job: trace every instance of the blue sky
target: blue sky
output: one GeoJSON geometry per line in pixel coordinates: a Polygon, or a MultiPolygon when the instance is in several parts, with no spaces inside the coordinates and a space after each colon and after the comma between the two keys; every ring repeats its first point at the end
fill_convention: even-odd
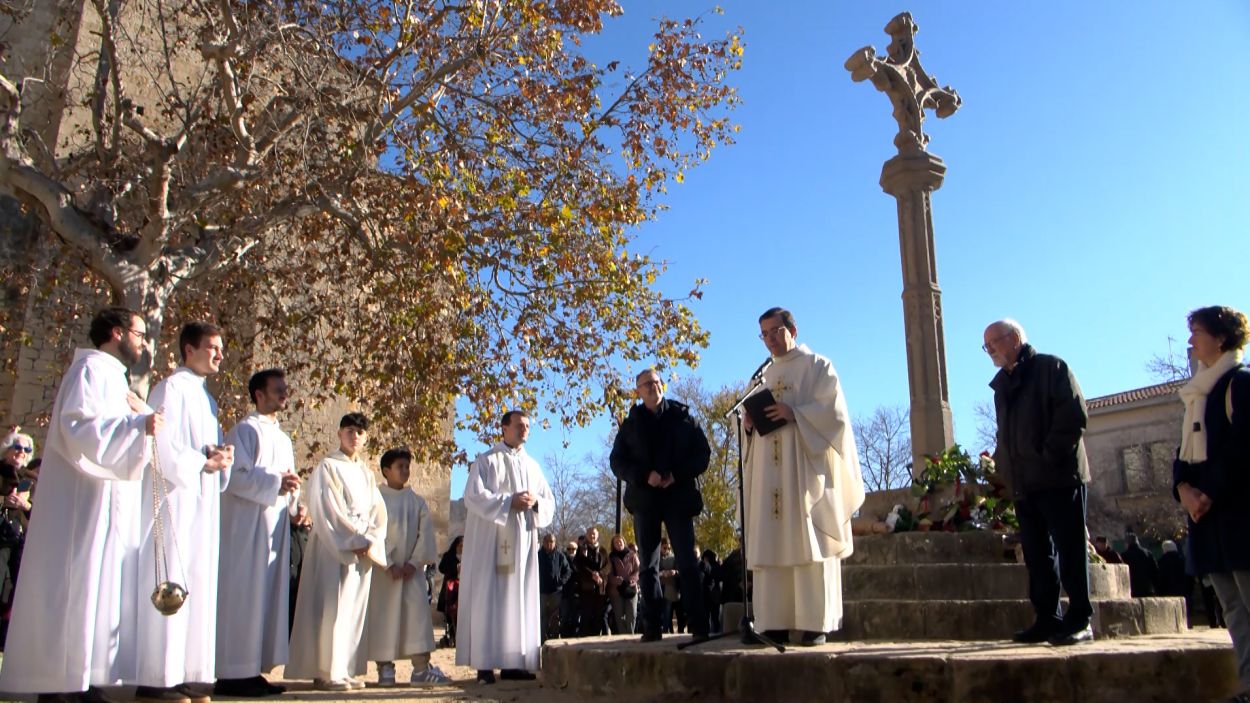
{"type": "MultiPolygon", "coordinates": [[[[736,0],[721,3],[725,15],[708,17],[706,37],[741,25],[746,46],[742,70],[732,77],[744,101],[733,119],[743,126],[736,145],[721,149],[667,193],[668,211],[638,230],[636,248],[671,264],[661,288],[678,295],[697,278],[709,278],[704,298],[692,307],[712,337],[699,368],[676,372],[701,377],[710,389],[744,378],[766,357],[755,318],[773,304],[795,313],[799,341],[830,358],[838,370],[854,416],[908,401],[895,201],[878,187],[881,164],[895,154],[889,100],[868,83],[853,83],[842,64],[857,48],[872,44],[882,55],[889,40],[882,28],[905,8],[920,26],[916,40],[925,70],[962,95],[962,109],[945,121],[926,116],[929,149],[948,165],[944,186],[932,196],[939,283],[942,288],[949,385],[957,441],[975,444],[974,404],[991,397],[986,384],[995,370],[979,347],[985,324],[1008,315],[1021,321],[1036,347],[1067,359],[1089,398],[1154,383],[1144,366],[1153,354],[1185,350],[1185,313],[1200,305],[1223,304],[1250,309],[1250,227],[1245,216],[1250,197],[1250,92],[1243,86],[1250,63],[1250,2],[1225,0],[1196,3],[1051,0],[1047,2],[919,1],[903,6],[857,1],[736,0]]],[[[656,15],[700,15],[711,3],[630,1],[591,50],[642,66],[656,15]]],[[[587,429],[534,431],[528,448],[533,456],[564,453],[573,460],[601,452],[610,424],[605,417],[587,429]]],[[[455,467],[451,495],[462,496],[466,470],[455,467]]],[[[483,447],[469,438],[461,438],[471,456],[483,447]]]]}

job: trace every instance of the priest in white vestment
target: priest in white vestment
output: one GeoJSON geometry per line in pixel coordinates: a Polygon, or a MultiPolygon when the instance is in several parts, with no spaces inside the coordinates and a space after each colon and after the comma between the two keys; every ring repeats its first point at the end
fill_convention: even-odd
{"type": "Polygon", "coordinates": [[[539,530],[552,523],[554,496],[538,464],[525,452],[523,445],[528,436],[530,420],[523,412],[514,410],[503,415],[503,440],[473,461],[464,496],[467,513],[461,569],[456,664],[477,669],[479,682],[495,683],[493,669],[501,669],[501,679],[533,680],[540,664],[541,626],[538,560],[539,530]]]}
{"type": "Polygon", "coordinates": [[[361,455],[367,439],[368,419],[360,413],[348,413],[340,421],[339,437],[340,449],[323,459],[314,471],[305,489],[313,528],[304,555],[291,640],[290,660],[284,672],[287,679],[314,679],[314,688],[338,692],[365,687],[358,678],[367,668],[366,648],[362,641],[373,564],[385,565],[386,510],[373,473],[363,464],[361,455]]]}
{"type": "Polygon", "coordinates": [[[744,462],[747,562],[753,573],[753,603],[756,628],[775,640],[787,640],[789,630],[801,631],[796,644],[808,646],[825,643],[825,634],[842,627],[841,561],[852,553],[851,517],[864,501],[864,488],[847,406],[831,361],[794,342],[797,329],[790,311],[773,307],[760,318],[761,334],[773,361],[763,374],[763,387],[769,389],[777,402],[764,410],[769,419],[787,423],[764,436],[757,435],[749,415],[744,415],[744,462]]]}
{"type": "Polygon", "coordinates": [[[167,424],[156,443],[155,470],[144,478],[143,535],[139,564],[141,581],[138,591],[138,664],[136,701],[207,701],[207,687],[185,684],[214,681],[221,492],[229,480],[234,451],[223,443],[216,402],[206,388],[207,377],[219,372],[224,350],[220,329],[210,323],[194,322],[183,325],[179,341],[183,364],[153,389],[148,403],[165,414],[167,424]],[[173,615],[162,615],[149,601],[158,562],[164,578],[182,585],[188,592],[185,604],[173,615]],[[165,494],[160,511],[164,538],[158,546],[152,502],[153,491],[161,491],[161,484],[153,485],[152,473],[161,475],[165,494]]]}
{"type": "Polygon", "coordinates": [[[140,530],[139,514],[140,480],[150,460],[151,434],[160,433],[163,419],[141,403],[128,387],[127,369],[139,362],[145,347],[146,326],[143,317],[122,307],[101,310],[91,322],[90,337],[96,349],[78,349],[62,380],[53,407],[43,455],[37,507],[33,509],[26,539],[25,560],[15,596],[7,648],[0,671],[0,690],[8,693],[81,694],[79,701],[97,702],[110,700],[95,687],[122,683],[134,665],[134,592],[138,576],[136,562],[140,530]]]}
{"type": "Polygon", "coordinates": [[[289,391],[283,369],[266,369],[253,374],[247,387],[256,409],[227,433],[226,442],[236,451],[229,481],[221,500],[221,534],[217,623],[215,695],[255,697],[281,694],[286,688],[269,683],[260,674],[287,663],[289,631],[290,516],[298,510],[299,484],[291,439],[280,427],[278,413],[286,408],[289,391]]]}
{"type": "Polygon", "coordinates": [[[438,560],[437,544],[430,511],[426,501],[407,485],[410,477],[412,453],[404,447],[384,452],[380,464],[385,483],[379,487],[386,508],[387,522],[385,543],[386,566],[375,566],[371,581],[365,638],[368,644],[368,658],[377,662],[379,686],[395,685],[395,659],[410,658],[413,666],[409,683],[447,683],[451,680],[440,670],[430,664],[430,653],[435,649],[430,592],[425,576],[425,566],[438,560]]]}

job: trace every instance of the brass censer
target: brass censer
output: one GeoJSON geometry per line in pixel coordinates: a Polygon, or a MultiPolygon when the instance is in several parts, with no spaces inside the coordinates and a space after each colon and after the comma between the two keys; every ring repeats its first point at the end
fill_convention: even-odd
{"type": "MultiPolygon", "coordinates": [[[[162,615],[169,616],[177,612],[189,597],[189,593],[184,586],[170,579],[168,557],[168,553],[165,546],[165,531],[161,507],[169,504],[163,473],[160,469],[156,441],[154,436],[152,442],[152,474],[153,525],[152,536],[156,586],[151,595],[150,599],[153,605],[162,615]]],[[[177,551],[176,534],[172,529],[170,535],[177,551]]]]}

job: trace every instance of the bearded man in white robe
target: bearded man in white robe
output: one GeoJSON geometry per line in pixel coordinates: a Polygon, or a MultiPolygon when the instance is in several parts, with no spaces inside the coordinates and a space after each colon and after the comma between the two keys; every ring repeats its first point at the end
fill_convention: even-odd
{"type": "Polygon", "coordinates": [[[230,478],[221,500],[221,536],[217,620],[215,695],[257,698],[282,693],[286,688],[269,683],[261,674],[287,662],[289,631],[290,516],[298,509],[299,483],[291,439],[281,428],[277,415],[286,408],[289,392],[283,369],[265,369],[250,376],[248,390],[256,409],[228,432],[225,442],[236,450],[230,478]]]}
{"type": "Polygon", "coordinates": [[[790,311],[774,307],[759,317],[760,333],[773,361],[763,375],[763,387],[772,393],[776,402],[763,409],[768,419],[786,423],[764,436],[757,435],[749,414],[744,416],[744,469],[748,567],[753,571],[753,602],[756,627],[773,641],[788,642],[790,629],[799,631],[799,646],[824,645],[827,633],[841,628],[842,610],[840,562],[852,553],[851,516],[865,500],[863,483],[848,410],[837,376],[829,360],[795,343],[797,329],[790,311]]]}
{"type": "Polygon", "coordinates": [[[146,324],[139,314],[123,307],[101,310],[92,321],[89,336],[96,349],[78,349],[61,382],[52,412],[41,472],[39,507],[33,510],[26,540],[26,559],[15,595],[9,643],[0,672],[0,690],[9,693],[40,693],[39,700],[101,703],[111,700],[96,687],[122,683],[134,665],[133,594],[138,576],[135,563],[140,535],[139,511],[140,482],[151,455],[151,437],[163,430],[163,415],[151,412],[128,387],[127,370],[139,362],[146,348],[146,324]]]}
{"type": "Polygon", "coordinates": [[[349,413],[340,420],[339,449],[324,458],[314,470],[306,489],[313,529],[304,553],[293,628],[290,661],[283,674],[289,679],[312,678],[317,690],[342,691],[365,688],[360,678],[367,669],[366,644],[363,638],[373,565],[386,566],[387,512],[373,472],[361,462],[367,438],[368,420],[362,413],[349,413]]]}
{"type": "Polygon", "coordinates": [[[207,377],[219,372],[224,350],[220,328],[202,321],[184,324],[178,341],[183,364],[154,388],[148,402],[167,416],[167,428],[158,438],[154,469],[144,480],[143,540],[140,555],[140,577],[151,578],[159,565],[164,577],[183,586],[189,592],[184,605],[172,615],[160,614],[148,600],[150,590],[143,581],[138,591],[138,662],[136,702],[183,701],[208,703],[211,684],[189,685],[214,680],[221,493],[230,476],[234,448],[223,444],[216,403],[206,388],[207,377]],[[152,502],[153,491],[161,492],[161,484],[153,485],[152,474],[160,475],[165,495],[160,508],[163,538],[158,546],[152,502]]]}
{"type": "Polygon", "coordinates": [[[523,449],[531,423],[525,412],[513,410],[502,416],[503,440],[476,458],[471,467],[464,497],[467,513],[461,569],[456,664],[477,669],[479,683],[495,683],[494,669],[501,669],[501,678],[513,680],[533,680],[540,664],[541,626],[538,559],[539,529],[549,526],[553,518],[554,497],[540,467],[523,449]]]}

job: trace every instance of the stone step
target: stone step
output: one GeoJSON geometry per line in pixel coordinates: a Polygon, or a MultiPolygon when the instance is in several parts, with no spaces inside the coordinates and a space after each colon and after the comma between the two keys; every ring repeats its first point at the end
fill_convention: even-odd
{"type": "MultiPolygon", "coordinates": [[[[917,564],[877,565],[846,563],[842,569],[843,598],[848,601],[869,600],[961,600],[1028,599],[1027,568],[1021,564],[1001,563],[917,564]]],[[[1091,597],[1101,601],[1130,598],[1129,568],[1122,564],[1091,564],[1089,569],[1091,597]]]]}
{"type": "Polygon", "coordinates": [[[619,703],[638,701],[715,701],[727,703],[782,701],[789,703],[1072,703],[1162,703],[1221,700],[1239,690],[1235,660],[1226,630],[1106,640],[1069,647],[1029,646],[997,641],[961,642],[919,642],[905,641],[833,643],[812,649],[792,648],[782,655],[770,649],[744,647],[731,637],[677,652],[674,646],[689,636],[668,637],[657,643],[641,645],[634,636],[549,641],[543,649],[542,686],[588,699],[610,700],[619,703]]]}
{"type": "MultiPolygon", "coordinates": [[[[843,628],[837,636],[845,640],[966,640],[1007,639],[1013,633],[1029,625],[1034,620],[1032,607],[1028,599],[997,599],[993,600],[865,600],[844,602],[843,628]]],[[[1184,599],[1153,597],[1115,600],[1093,600],[1095,635],[1100,638],[1118,638],[1150,634],[1171,634],[1184,632],[1187,628],[1184,599]]]]}
{"type": "Polygon", "coordinates": [[[883,565],[933,563],[1003,563],[1009,560],[1004,558],[1006,533],[987,531],[969,531],[965,532],[912,532],[855,536],[853,554],[846,560],[846,564],[883,565]]]}

